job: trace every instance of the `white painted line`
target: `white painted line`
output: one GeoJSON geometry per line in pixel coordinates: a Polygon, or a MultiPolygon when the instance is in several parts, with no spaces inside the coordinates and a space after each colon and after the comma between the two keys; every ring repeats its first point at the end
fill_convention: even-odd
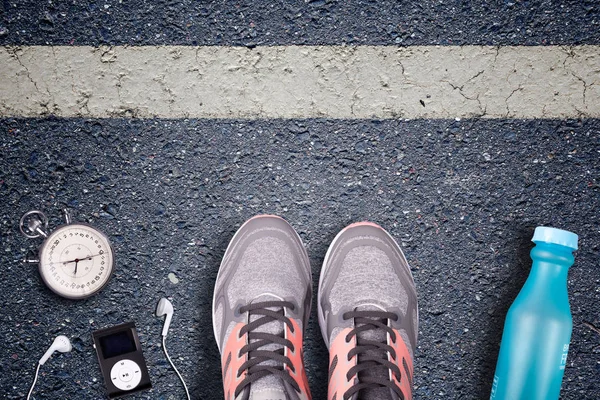
{"type": "Polygon", "coordinates": [[[38,117],[51,114],[64,117],[261,118],[472,118],[600,118],[600,46],[561,47],[557,46],[499,47],[473,46],[419,46],[402,48],[387,46],[294,46],[245,48],[241,47],[187,47],[183,46],[135,47],[63,47],[33,46],[29,47],[0,47],[0,116],[38,117]]]}

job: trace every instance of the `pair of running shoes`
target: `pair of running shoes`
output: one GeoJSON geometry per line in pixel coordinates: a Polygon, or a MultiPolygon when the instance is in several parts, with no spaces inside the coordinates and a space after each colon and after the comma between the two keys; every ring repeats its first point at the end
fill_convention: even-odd
{"type": "MultiPolygon", "coordinates": [[[[221,356],[225,400],[310,400],[311,396],[304,365],[303,337],[310,313],[312,293],[312,283],[310,262],[300,237],[283,218],[262,214],[245,222],[231,240],[221,264],[216,283],[213,301],[213,328],[221,356]]],[[[418,331],[417,295],[409,266],[399,246],[383,228],[369,221],[349,225],[339,233],[329,247],[320,275],[318,293],[318,313],[320,329],[330,353],[328,400],[407,400],[412,398],[413,360],[418,331]]]]}

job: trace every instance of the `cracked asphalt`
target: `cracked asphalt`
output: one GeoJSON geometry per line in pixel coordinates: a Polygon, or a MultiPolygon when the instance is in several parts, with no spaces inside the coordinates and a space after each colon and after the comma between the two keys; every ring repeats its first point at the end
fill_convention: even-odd
{"type": "Polygon", "coordinates": [[[241,47],[153,46],[124,47],[46,46],[42,47],[0,47],[0,64],[6,66],[0,74],[7,82],[0,90],[0,115],[37,117],[50,114],[63,117],[220,118],[341,118],[356,119],[419,118],[600,118],[600,46],[537,46],[533,47],[431,46],[396,47],[392,46],[263,46],[250,49],[241,47]]]}
{"type": "MultiPolygon", "coordinates": [[[[419,296],[419,344],[415,360],[415,399],[488,399],[506,312],[528,276],[534,226],[549,225],[576,232],[581,239],[568,283],[574,330],[560,398],[570,400],[600,399],[600,119],[567,107],[580,107],[582,82],[571,74],[560,91],[574,94],[554,105],[565,114],[540,119],[545,90],[537,97],[526,96],[507,82],[488,85],[502,100],[515,99],[515,113],[480,119],[481,113],[469,114],[467,96],[484,101],[465,81],[491,78],[478,70],[453,71],[450,82],[461,90],[432,92],[432,97],[410,97],[416,111],[435,107],[436,93],[443,99],[442,107],[464,111],[460,118],[435,114],[406,117],[367,116],[372,101],[365,100],[360,119],[331,115],[348,105],[344,100],[321,115],[292,114],[302,106],[274,108],[270,114],[255,116],[251,108],[229,115],[166,115],[160,106],[147,115],[101,113],[128,107],[140,100],[133,93],[123,105],[110,97],[114,85],[99,81],[94,90],[105,90],[106,101],[91,96],[87,114],[77,101],[65,96],[63,111],[40,110],[29,86],[15,87],[12,99],[16,115],[0,117],[0,398],[23,399],[31,385],[36,364],[55,336],[63,334],[72,339],[73,352],[55,355],[42,367],[34,399],[106,399],[104,385],[91,339],[91,331],[131,320],[136,323],[153,383],[153,390],[132,395],[130,399],[182,399],[185,396],[179,381],[159,348],[162,321],[154,317],[154,309],[159,297],[168,296],[176,309],[167,341],[168,351],[188,384],[194,399],[222,399],[219,354],[212,335],[210,307],[216,272],[227,245],[236,230],[247,219],[262,212],[284,216],[300,234],[310,254],[315,293],[321,264],[331,239],[347,224],[364,219],[382,224],[400,242],[411,265],[419,296]],[[61,224],[61,207],[69,207],[75,220],[91,223],[111,237],[118,267],[105,290],[81,302],[56,297],[42,282],[36,267],[20,262],[40,241],[26,239],[19,233],[18,220],[28,209],[43,209],[49,216],[51,230],[61,224]],[[537,110],[523,120],[517,112],[530,109],[537,110]]],[[[600,45],[600,7],[596,1],[499,1],[497,4],[474,4],[465,0],[407,2],[350,0],[282,3],[162,1],[45,2],[0,1],[0,47],[26,51],[31,46],[239,46],[235,51],[269,50],[271,45],[438,45],[545,46],[600,45]]],[[[313,308],[304,348],[313,399],[324,399],[327,391],[327,353],[313,308]]],[[[39,67],[39,63],[25,64],[33,86],[42,94],[50,81],[61,83],[62,75],[39,67]]],[[[583,90],[596,94],[598,61],[590,60],[589,76],[583,76],[583,90]]],[[[159,82],[146,82],[146,94],[164,102],[159,82]]],[[[107,62],[106,77],[117,77],[122,60],[107,62]]],[[[171,103],[171,109],[191,102],[183,81],[180,102],[171,103]]],[[[83,75],[76,80],[77,88],[87,90],[93,80],[83,75]]],[[[525,66],[517,68],[524,82],[535,78],[525,66]]],[[[2,89],[22,74],[4,75],[2,89]]],[[[485,56],[466,60],[465,67],[485,61],[485,56]]],[[[2,60],[0,76],[14,66],[2,60]]],[[[228,99],[234,104],[245,96],[234,93],[228,99]]],[[[599,104],[589,97],[587,103],[595,111],[599,104]]],[[[268,109],[268,99],[261,99],[262,110],[268,109]]],[[[440,77],[431,76],[431,91],[440,77]]]]}

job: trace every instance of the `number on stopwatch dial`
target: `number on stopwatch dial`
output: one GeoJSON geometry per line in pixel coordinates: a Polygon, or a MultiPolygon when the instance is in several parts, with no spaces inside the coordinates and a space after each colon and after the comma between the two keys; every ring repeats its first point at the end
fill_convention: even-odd
{"type": "Polygon", "coordinates": [[[102,233],[88,225],[77,223],[61,226],[47,237],[40,251],[40,260],[39,267],[41,276],[48,287],[56,293],[64,297],[75,299],[85,298],[94,294],[103,288],[109,280],[113,270],[114,254],[108,238],[102,233]]]}

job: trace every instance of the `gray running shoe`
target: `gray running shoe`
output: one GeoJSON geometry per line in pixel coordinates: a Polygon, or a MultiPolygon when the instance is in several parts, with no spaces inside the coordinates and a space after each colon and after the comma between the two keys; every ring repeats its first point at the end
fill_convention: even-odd
{"type": "Polygon", "coordinates": [[[213,329],[221,355],[225,400],[309,400],[310,396],[303,360],[303,334],[310,312],[312,286],[310,262],[300,238],[291,226],[279,216],[259,215],[245,222],[231,240],[223,258],[217,278],[213,300],[213,329]]]}
{"type": "Polygon", "coordinates": [[[330,353],[328,400],[395,400],[412,398],[413,359],[417,341],[418,327],[417,295],[410,268],[399,246],[383,228],[370,222],[360,222],[347,227],[338,234],[329,247],[321,272],[318,293],[318,312],[321,331],[330,353]]]}

